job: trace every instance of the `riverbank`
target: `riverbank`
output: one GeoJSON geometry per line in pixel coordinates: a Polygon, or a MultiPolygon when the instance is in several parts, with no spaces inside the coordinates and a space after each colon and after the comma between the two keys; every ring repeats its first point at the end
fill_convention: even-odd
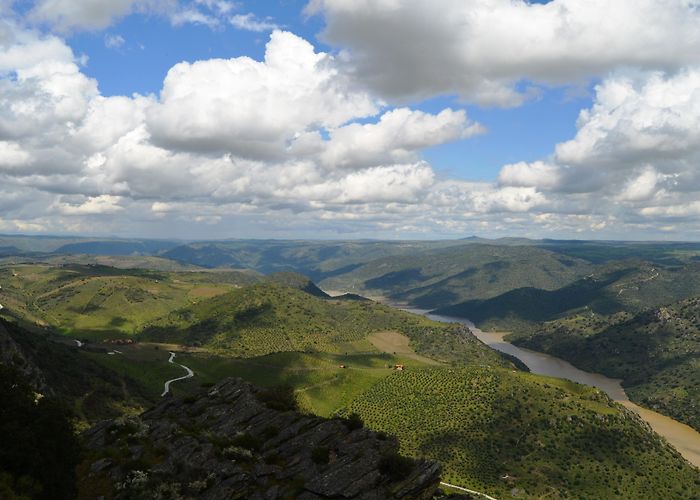
{"type": "Polygon", "coordinates": [[[402,308],[407,311],[424,315],[436,321],[461,323],[468,327],[476,337],[491,348],[518,358],[529,368],[532,373],[566,379],[579,383],[595,387],[605,392],[615,401],[638,414],[658,434],[662,436],[689,462],[700,468],[700,434],[689,426],[666,416],[640,406],[630,401],[622,386],[620,380],[609,378],[603,375],[584,371],[559,358],[539,352],[516,346],[504,340],[505,333],[485,332],[466,319],[453,317],[434,315],[425,310],[402,308]]]}

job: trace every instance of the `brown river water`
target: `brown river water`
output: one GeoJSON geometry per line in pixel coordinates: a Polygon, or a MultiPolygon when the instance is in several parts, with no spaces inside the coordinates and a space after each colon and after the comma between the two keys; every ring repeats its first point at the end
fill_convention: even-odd
{"type": "Polygon", "coordinates": [[[693,465],[700,468],[700,433],[687,425],[648,409],[643,408],[630,401],[621,385],[620,380],[606,377],[600,374],[592,373],[581,370],[563,360],[553,356],[513,345],[503,339],[505,333],[485,332],[476,327],[471,321],[461,318],[433,315],[424,310],[400,307],[404,310],[414,313],[424,315],[436,321],[461,323],[467,326],[474,335],[485,344],[494,349],[511,355],[519,359],[530,369],[532,373],[566,379],[579,383],[596,387],[607,393],[613,400],[634,411],[657,433],[662,436],[672,445],[693,465]]]}

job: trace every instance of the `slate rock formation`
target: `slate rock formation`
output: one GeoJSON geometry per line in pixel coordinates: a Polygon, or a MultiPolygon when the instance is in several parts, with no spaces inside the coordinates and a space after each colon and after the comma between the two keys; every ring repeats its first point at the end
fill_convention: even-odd
{"type": "Polygon", "coordinates": [[[398,445],[395,439],[366,429],[351,420],[327,419],[302,414],[290,408],[283,395],[256,387],[240,379],[228,378],[195,396],[168,398],[139,417],[124,418],[102,422],[83,434],[87,454],[81,468],[81,498],[95,498],[101,496],[120,499],[191,498],[215,500],[236,498],[257,499],[295,498],[302,499],[430,499],[436,494],[440,479],[441,467],[438,463],[404,458],[397,454],[398,445]]]}

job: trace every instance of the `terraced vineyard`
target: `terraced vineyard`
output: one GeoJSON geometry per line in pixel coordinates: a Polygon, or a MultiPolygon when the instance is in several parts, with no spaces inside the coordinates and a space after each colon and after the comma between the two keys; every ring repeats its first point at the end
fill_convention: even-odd
{"type": "Polygon", "coordinates": [[[676,451],[638,422],[637,416],[616,405],[597,390],[557,379],[551,379],[500,369],[485,370],[477,367],[427,368],[395,373],[382,380],[352,403],[345,413],[357,412],[370,428],[394,434],[399,437],[402,452],[415,457],[427,457],[441,461],[445,465],[444,481],[498,496],[601,498],[695,498],[700,484],[697,470],[682,461],[676,451]]]}

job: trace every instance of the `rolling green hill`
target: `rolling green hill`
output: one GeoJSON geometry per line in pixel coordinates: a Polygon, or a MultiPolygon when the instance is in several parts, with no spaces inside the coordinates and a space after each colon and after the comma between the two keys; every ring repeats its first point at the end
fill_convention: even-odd
{"type": "Polygon", "coordinates": [[[362,295],[382,296],[426,308],[437,308],[470,300],[487,299],[521,287],[530,287],[548,290],[558,289],[594,272],[603,273],[606,265],[632,260],[646,266],[683,266],[700,260],[700,244],[691,243],[533,240],[514,238],[487,240],[473,237],[460,240],[418,242],[414,241],[383,242],[379,241],[306,241],[250,240],[199,242],[178,246],[160,255],[180,262],[206,267],[228,267],[253,269],[266,274],[282,270],[291,270],[309,276],[325,290],[358,293],[362,295]]]}
{"type": "MultiPolygon", "coordinates": [[[[668,498],[692,498],[698,473],[636,418],[597,390],[558,380],[531,375],[516,370],[479,343],[463,342],[466,337],[457,325],[442,325],[367,301],[341,301],[318,298],[280,284],[266,282],[235,290],[174,312],[142,333],[142,339],[188,344],[198,342],[200,349],[179,355],[180,362],[192,368],[198,376],[175,389],[180,395],[228,376],[238,376],[264,386],[290,385],[304,409],[325,416],[358,413],[371,428],[398,435],[404,454],[440,460],[445,466],[447,482],[501,496],[512,491],[528,499],[549,493],[564,497],[591,498],[647,498],[648,487],[668,498]],[[392,329],[410,341],[410,351],[403,351],[398,341],[386,347],[374,337],[392,329]],[[407,365],[403,372],[390,369],[399,363],[407,365]],[[452,361],[440,365],[431,360],[452,361]]],[[[110,359],[110,362],[128,363],[128,356],[110,359]]]]}
{"type": "Polygon", "coordinates": [[[378,295],[424,308],[435,308],[468,300],[493,297],[520,287],[529,286],[545,289],[556,289],[590,273],[592,266],[583,260],[569,257],[531,246],[500,246],[481,244],[469,244],[437,250],[425,251],[406,256],[393,256],[371,261],[347,273],[323,280],[320,284],[324,289],[353,291],[361,294],[378,295]]]}
{"type": "Polygon", "coordinates": [[[61,253],[115,255],[155,255],[182,244],[183,241],[167,240],[113,238],[97,238],[74,236],[0,235],[0,247],[14,247],[20,254],[25,252],[38,253],[61,253]]]}
{"type": "Polygon", "coordinates": [[[81,339],[100,340],[118,338],[132,335],[146,323],[177,308],[230,290],[238,286],[259,280],[255,275],[231,271],[225,272],[194,272],[172,273],[139,269],[119,269],[107,266],[70,264],[58,265],[40,264],[0,265],[0,303],[28,321],[48,326],[81,339]]]}
{"type": "Polygon", "coordinates": [[[609,315],[621,312],[639,312],[645,309],[700,294],[700,263],[690,263],[683,266],[660,266],[638,261],[624,261],[603,266],[594,273],[556,290],[546,290],[530,287],[519,288],[490,299],[473,300],[437,309],[437,314],[467,318],[484,328],[508,330],[519,332],[525,331],[538,322],[549,321],[575,313],[592,312],[596,314],[609,315]]]}
{"type": "Polygon", "coordinates": [[[543,248],[570,256],[580,258],[595,264],[603,264],[615,261],[635,259],[642,260],[658,265],[683,265],[700,258],[700,242],[658,242],[602,241],[568,240],[550,240],[546,239],[533,242],[543,248]]]}
{"type": "Polygon", "coordinates": [[[165,272],[204,271],[207,269],[194,266],[159,257],[144,255],[131,255],[127,256],[111,255],[69,254],[60,254],[56,255],[51,254],[47,255],[42,255],[40,259],[35,258],[26,261],[29,263],[37,261],[55,266],[76,264],[86,266],[88,265],[112,267],[122,269],[141,269],[165,272]]]}
{"type": "Polygon", "coordinates": [[[668,415],[700,430],[700,298],[692,298],[667,306],[646,311],[637,315],[623,314],[608,316],[581,314],[543,324],[532,331],[512,336],[513,343],[563,358],[584,369],[603,373],[608,376],[623,379],[623,385],[631,399],[642,405],[668,415]]]}
{"type": "Polygon", "coordinates": [[[235,240],[229,241],[198,242],[179,246],[161,254],[161,256],[177,261],[204,267],[226,267],[254,269],[265,274],[282,271],[294,271],[308,276],[317,281],[327,277],[347,272],[371,260],[391,256],[408,255],[425,250],[449,247],[464,244],[459,240],[429,241],[310,241],[282,240],[235,240]]]}
{"type": "Polygon", "coordinates": [[[141,339],[203,347],[221,354],[240,357],[260,356],[280,352],[319,352],[339,354],[346,352],[379,352],[368,342],[368,337],[374,332],[395,331],[407,336],[417,353],[444,362],[463,362],[467,360],[481,359],[485,363],[499,364],[501,358],[474,338],[465,328],[458,325],[446,325],[369,301],[345,300],[331,300],[313,296],[302,290],[268,281],[229,292],[174,311],[161,319],[153,321],[138,335],[141,339]]]}
{"type": "MultiPolygon", "coordinates": [[[[196,377],[173,384],[173,393],[185,396],[229,376],[238,376],[266,387],[290,386],[303,410],[325,416],[359,414],[371,428],[399,435],[403,453],[442,461],[446,469],[445,481],[499,496],[601,498],[648,498],[649,490],[668,498],[692,498],[698,486],[697,472],[631,414],[594,389],[520,372],[505,358],[483,345],[461,326],[438,323],[366,300],[330,298],[308,279],[293,273],[279,273],[266,277],[229,270],[158,271],[66,263],[60,265],[44,263],[0,266],[0,303],[22,320],[93,341],[130,337],[139,341],[134,345],[89,344],[83,349],[58,345],[48,338],[27,336],[22,341],[43,342],[36,352],[54,351],[61,355],[39,354],[33,357],[47,362],[46,375],[72,387],[60,390],[82,415],[131,410],[160,398],[165,380],[182,375],[182,368],[168,363],[169,351],[177,352],[177,361],[193,369],[196,377]],[[69,363],[68,378],[59,370],[69,363]]],[[[585,305],[612,313],[652,301],[659,295],[692,291],[693,264],[673,267],[634,262],[604,264],[605,272],[582,279],[572,278],[590,265],[560,254],[510,245],[506,250],[473,243],[484,263],[474,275],[485,281],[489,271],[498,277],[492,286],[512,286],[507,280],[525,279],[525,271],[510,270],[536,265],[533,255],[541,257],[540,271],[568,268],[567,285],[545,293],[558,294],[559,302],[590,313],[585,305]],[[489,259],[510,260],[511,267],[489,259]]],[[[660,398],[667,381],[696,367],[691,364],[663,373],[652,388],[660,398]]],[[[435,272],[461,254],[456,248],[432,252],[435,272]]],[[[677,328],[693,325],[694,308],[672,313],[687,319],[677,328]]],[[[672,347],[679,352],[692,347],[682,335],[682,342],[672,347]]],[[[677,394],[693,389],[679,385],[677,394]]],[[[616,320],[630,320],[621,312],[616,320]]],[[[543,305],[532,301],[531,309],[543,305]]]]}

